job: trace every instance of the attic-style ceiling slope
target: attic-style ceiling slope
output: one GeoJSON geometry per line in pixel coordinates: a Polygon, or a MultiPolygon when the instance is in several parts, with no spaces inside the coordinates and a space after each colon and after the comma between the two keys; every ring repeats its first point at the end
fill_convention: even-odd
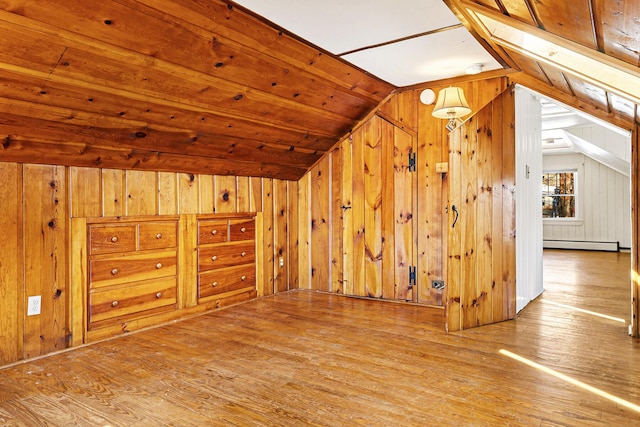
{"type": "Polygon", "coordinates": [[[458,19],[441,0],[378,0],[356,1],[333,0],[311,1],[281,0],[237,0],[235,1],[305,39],[315,44],[398,87],[403,87],[463,75],[468,67],[481,63],[485,71],[500,69],[502,65],[463,27],[458,19]]]}
{"type": "Polygon", "coordinates": [[[640,2],[628,0],[579,0],[546,2],[531,0],[444,0],[457,14],[472,32],[480,35],[508,63],[524,73],[509,75],[511,79],[546,95],[628,129],[638,120],[637,100],[621,94],[631,86],[640,87],[640,2]],[[528,54],[525,49],[519,49],[512,43],[495,36],[489,28],[495,21],[527,34],[538,34],[541,39],[549,40],[589,58],[608,63],[614,68],[630,75],[632,85],[614,81],[612,87],[599,83],[595,69],[584,70],[582,77],[565,68],[528,54]]]}
{"type": "Polygon", "coordinates": [[[131,169],[129,168],[298,179],[316,160],[395,88],[318,49],[308,45],[228,2],[219,0],[81,0],[8,0],[0,2],[0,112],[0,135],[4,141],[0,149],[0,160],[131,169]]]}

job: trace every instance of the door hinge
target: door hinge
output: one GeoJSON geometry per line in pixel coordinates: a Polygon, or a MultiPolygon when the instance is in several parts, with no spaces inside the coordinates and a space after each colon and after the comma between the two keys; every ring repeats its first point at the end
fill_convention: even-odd
{"type": "Polygon", "coordinates": [[[409,266],[409,283],[408,288],[411,289],[415,286],[416,286],[417,278],[416,270],[416,266],[409,266]]]}
{"type": "Polygon", "coordinates": [[[416,170],[416,152],[412,151],[410,151],[408,155],[408,171],[413,172],[417,171],[416,170]]]}

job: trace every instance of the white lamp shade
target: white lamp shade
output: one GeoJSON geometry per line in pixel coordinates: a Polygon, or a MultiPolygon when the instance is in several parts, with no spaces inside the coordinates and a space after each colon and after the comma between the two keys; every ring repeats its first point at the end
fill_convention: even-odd
{"type": "Polygon", "coordinates": [[[461,88],[457,87],[450,87],[440,90],[436,104],[432,113],[433,116],[440,119],[452,119],[464,116],[470,113],[471,111],[461,88]]]}

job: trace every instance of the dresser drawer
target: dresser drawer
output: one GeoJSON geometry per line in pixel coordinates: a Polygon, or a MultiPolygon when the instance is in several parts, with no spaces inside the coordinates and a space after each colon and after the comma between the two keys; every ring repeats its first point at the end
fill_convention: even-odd
{"type": "Polygon", "coordinates": [[[228,241],[228,224],[227,220],[200,220],[198,223],[198,245],[224,242],[228,241]]]}
{"type": "Polygon", "coordinates": [[[166,307],[171,310],[176,305],[176,278],[165,278],[163,279],[140,282],[126,286],[91,292],[89,296],[89,307],[90,323],[94,324],[107,319],[141,317],[145,311],[166,307]]]}
{"type": "Polygon", "coordinates": [[[177,223],[174,221],[160,221],[158,222],[147,222],[139,224],[139,249],[142,250],[158,249],[171,248],[175,248],[177,244],[177,223]]]}
{"type": "Polygon", "coordinates": [[[231,220],[229,230],[230,228],[230,240],[233,241],[249,240],[253,240],[255,236],[255,221],[252,219],[244,219],[242,220],[231,220]]]}
{"type": "Polygon", "coordinates": [[[253,263],[255,260],[255,252],[254,241],[248,242],[230,243],[201,248],[198,249],[198,271],[227,267],[235,265],[253,263]]]}
{"type": "Polygon", "coordinates": [[[198,275],[198,297],[202,298],[231,291],[249,287],[255,288],[255,264],[249,264],[208,271],[198,275]]]}
{"type": "Polygon", "coordinates": [[[90,261],[90,288],[98,288],[126,282],[130,282],[176,275],[176,254],[174,250],[168,252],[145,254],[138,254],[93,260],[90,261]]]}
{"type": "Polygon", "coordinates": [[[133,224],[126,225],[111,225],[107,226],[95,225],[90,226],[89,231],[89,250],[91,255],[114,253],[136,251],[136,226],[133,224]]]}

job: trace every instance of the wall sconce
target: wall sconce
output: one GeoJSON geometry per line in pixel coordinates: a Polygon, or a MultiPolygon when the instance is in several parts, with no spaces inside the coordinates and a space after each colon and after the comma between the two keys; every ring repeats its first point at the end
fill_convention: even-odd
{"type": "Polygon", "coordinates": [[[440,90],[437,101],[434,107],[432,114],[436,118],[449,120],[446,127],[450,132],[457,127],[456,119],[472,112],[468,104],[461,88],[457,87],[449,87],[444,89],[440,90]]]}

